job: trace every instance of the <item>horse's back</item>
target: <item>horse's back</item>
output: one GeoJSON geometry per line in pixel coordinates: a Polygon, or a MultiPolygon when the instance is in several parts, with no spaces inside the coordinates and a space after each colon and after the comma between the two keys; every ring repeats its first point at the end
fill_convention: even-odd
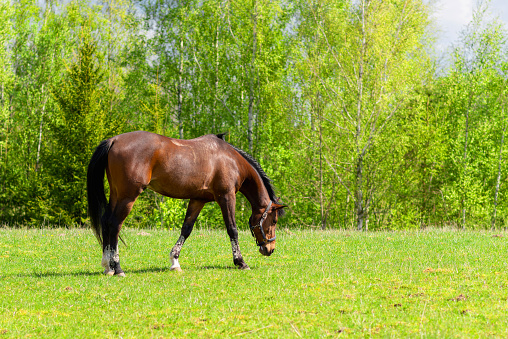
{"type": "Polygon", "coordinates": [[[227,190],[239,188],[240,183],[237,153],[229,144],[215,135],[206,135],[198,138],[187,140],[174,139],[148,132],[137,131],[122,134],[112,138],[113,145],[109,155],[109,170],[111,178],[119,180],[121,186],[138,186],[137,191],[148,187],[164,195],[176,198],[195,198],[213,200],[217,190],[222,189],[227,190]]]}
{"type": "Polygon", "coordinates": [[[186,140],[176,139],[149,132],[141,131],[135,131],[121,134],[111,138],[114,146],[110,153],[114,156],[118,156],[131,161],[139,162],[146,158],[150,158],[155,161],[154,157],[163,155],[167,157],[181,157],[188,153],[197,156],[210,153],[220,148],[220,144],[225,142],[214,135],[206,135],[194,139],[186,140]]]}

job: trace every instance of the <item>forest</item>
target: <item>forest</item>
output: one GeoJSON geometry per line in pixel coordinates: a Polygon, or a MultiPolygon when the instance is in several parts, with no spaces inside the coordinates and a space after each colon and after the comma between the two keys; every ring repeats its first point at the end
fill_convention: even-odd
{"type": "MultiPolygon", "coordinates": [[[[205,0],[62,0],[0,0],[0,225],[15,227],[79,227],[88,225],[86,197],[86,171],[92,152],[101,140],[127,131],[144,130],[175,138],[188,139],[211,133],[228,133],[225,140],[251,154],[270,177],[288,213],[279,223],[282,227],[326,229],[395,230],[449,227],[468,229],[502,229],[508,226],[507,174],[505,137],[508,121],[508,33],[502,23],[490,14],[487,1],[477,4],[472,20],[446,51],[436,50],[439,31],[433,19],[434,5],[424,0],[205,0]]],[[[187,202],[166,198],[148,190],[141,195],[125,224],[131,227],[174,229],[181,227],[187,202]]],[[[224,227],[220,210],[213,202],[201,212],[197,225],[210,228],[224,227]]],[[[247,200],[239,198],[237,202],[237,223],[245,229],[251,212],[247,200]]]]}

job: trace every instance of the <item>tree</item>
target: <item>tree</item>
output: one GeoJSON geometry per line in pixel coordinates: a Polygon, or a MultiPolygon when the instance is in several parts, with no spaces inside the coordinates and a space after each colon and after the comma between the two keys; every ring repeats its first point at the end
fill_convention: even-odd
{"type": "Polygon", "coordinates": [[[14,79],[10,62],[11,58],[10,52],[6,46],[13,35],[13,29],[11,21],[9,20],[13,14],[13,8],[6,2],[0,2],[0,163],[3,163],[6,154],[9,119],[10,118],[8,94],[8,88],[12,86],[14,79]]]}
{"type": "Polygon", "coordinates": [[[68,70],[66,76],[52,91],[58,105],[59,110],[52,123],[52,134],[55,139],[52,158],[52,165],[50,169],[53,182],[52,189],[55,202],[53,207],[60,210],[61,216],[65,223],[84,223],[86,218],[86,170],[90,155],[101,140],[112,133],[115,127],[112,121],[108,120],[106,105],[102,100],[106,93],[105,74],[101,61],[97,59],[97,47],[89,27],[85,26],[81,28],[79,44],[76,53],[75,60],[68,70]]]}
{"type": "Polygon", "coordinates": [[[368,229],[369,210],[376,194],[380,196],[388,188],[385,169],[390,167],[388,155],[395,144],[395,139],[389,137],[402,114],[401,109],[407,101],[408,95],[424,78],[426,56],[422,47],[428,22],[427,9],[421,1],[360,1],[356,3],[344,3],[320,1],[307,3],[303,6],[310,12],[306,17],[310,17],[309,24],[316,28],[305,30],[306,23],[302,24],[302,33],[311,32],[312,38],[306,35],[302,41],[314,41],[310,49],[306,49],[303,60],[305,69],[310,70],[304,80],[318,83],[309,87],[306,82],[301,88],[310,88],[316,94],[310,95],[321,100],[320,106],[311,103],[308,107],[317,107],[312,121],[318,123],[321,157],[347,194],[341,195],[354,203],[355,224],[358,230],[368,229]]]}
{"type": "Polygon", "coordinates": [[[480,3],[473,15],[473,19],[465,29],[454,51],[454,65],[447,79],[447,88],[450,104],[449,124],[450,128],[447,132],[449,136],[450,155],[448,159],[447,167],[453,176],[449,182],[450,186],[449,190],[459,203],[460,215],[458,223],[464,229],[470,224],[487,224],[492,218],[492,197],[496,195],[490,187],[496,187],[496,178],[499,174],[499,153],[503,148],[497,145],[503,141],[504,116],[503,111],[506,77],[504,64],[507,59],[503,47],[506,42],[506,35],[500,23],[495,20],[488,22],[488,3],[480,3]]]}
{"type": "Polygon", "coordinates": [[[46,194],[43,188],[42,157],[46,136],[48,130],[46,122],[49,113],[53,108],[54,103],[50,97],[49,88],[60,76],[59,72],[63,66],[63,59],[69,51],[64,41],[68,33],[65,17],[55,13],[57,6],[50,1],[40,6],[33,1],[21,0],[12,2],[10,8],[11,14],[10,19],[12,34],[5,50],[11,58],[6,64],[12,68],[8,72],[12,74],[8,83],[4,83],[3,92],[4,103],[8,103],[8,114],[5,150],[2,169],[2,180],[5,184],[0,194],[7,205],[16,206],[15,208],[5,208],[0,212],[5,219],[14,222],[40,218],[42,221],[46,194]]]}

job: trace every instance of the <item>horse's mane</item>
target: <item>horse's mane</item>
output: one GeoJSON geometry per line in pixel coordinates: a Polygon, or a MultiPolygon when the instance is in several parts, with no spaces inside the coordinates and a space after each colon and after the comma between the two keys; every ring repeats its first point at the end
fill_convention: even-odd
{"type": "MultiPolygon", "coordinates": [[[[279,198],[275,194],[275,190],[271,182],[271,180],[268,176],[264,171],[260,165],[251,155],[235,146],[229,143],[228,143],[231,147],[237,151],[258,173],[265,187],[272,202],[279,203],[279,198]]],[[[225,141],[224,137],[226,133],[222,133],[215,135],[219,138],[225,141]]],[[[284,210],[279,208],[278,212],[279,216],[284,215],[284,210]]]]}

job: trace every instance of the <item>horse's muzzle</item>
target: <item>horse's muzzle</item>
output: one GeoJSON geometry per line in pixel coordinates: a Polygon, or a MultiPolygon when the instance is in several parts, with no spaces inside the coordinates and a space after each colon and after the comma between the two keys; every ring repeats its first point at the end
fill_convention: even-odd
{"type": "Polygon", "coordinates": [[[269,250],[265,247],[267,246],[261,246],[259,247],[259,251],[262,255],[266,256],[270,256],[273,253],[275,249],[274,248],[269,250]]]}

